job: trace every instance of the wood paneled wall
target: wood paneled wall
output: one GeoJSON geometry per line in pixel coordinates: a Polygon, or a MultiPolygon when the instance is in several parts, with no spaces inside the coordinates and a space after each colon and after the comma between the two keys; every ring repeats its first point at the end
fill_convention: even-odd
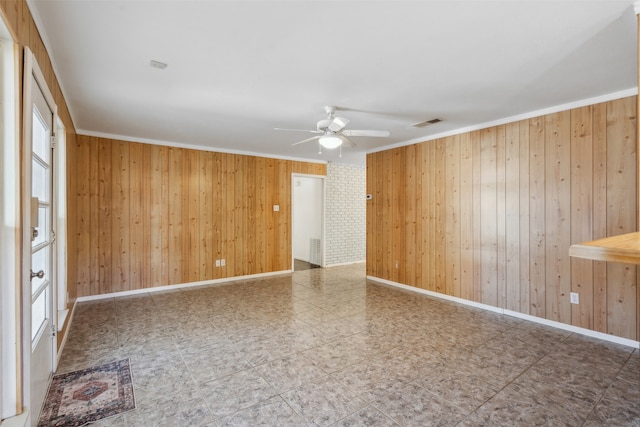
{"type": "Polygon", "coordinates": [[[570,244],[636,230],[638,186],[636,131],[636,97],[630,97],[367,155],[367,190],[374,198],[367,202],[367,274],[373,276],[514,311],[636,340],[640,339],[638,328],[638,276],[636,266],[574,259],[567,256],[570,244]],[[579,292],[580,305],[570,305],[569,292],[579,292]]]}
{"type": "MultiPolygon", "coordinates": [[[[24,47],[28,47],[33,53],[43,74],[57,106],[57,113],[65,128],[67,144],[75,144],[76,130],[51,62],[50,58],[25,0],[0,0],[0,12],[19,48],[18,57],[18,85],[17,92],[20,96],[19,113],[22,117],[23,94],[22,78],[24,73],[24,47]]],[[[58,346],[60,346],[66,334],[69,319],[57,336],[58,346]]],[[[18,248],[18,266],[22,263],[20,250],[18,248]]],[[[22,142],[22,127],[18,131],[22,142]]],[[[70,287],[70,292],[73,296],[74,288],[70,287]]],[[[22,118],[19,123],[22,125],[22,118]]],[[[73,303],[73,300],[68,303],[73,303]]]]}
{"type": "Polygon", "coordinates": [[[70,238],[73,242],[70,264],[78,296],[84,296],[285,270],[291,269],[291,173],[326,175],[326,165],[241,155],[193,150],[82,136],[78,136],[76,144],[68,150],[75,173],[69,184],[70,202],[69,206],[70,238]],[[225,267],[216,267],[215,260],[226,259],[225,267]],[[272,211],[275,204],[280,206],[279,212],[272,211]]]}

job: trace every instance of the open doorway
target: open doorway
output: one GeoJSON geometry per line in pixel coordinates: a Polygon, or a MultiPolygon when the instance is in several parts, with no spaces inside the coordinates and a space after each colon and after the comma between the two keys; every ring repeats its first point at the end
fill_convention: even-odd
{"type": "Polygon", "coordinates": [[[292,265],[294,271],[323,267],[324,261],[324,176],[293,174],[292,179],[292,265]]]}

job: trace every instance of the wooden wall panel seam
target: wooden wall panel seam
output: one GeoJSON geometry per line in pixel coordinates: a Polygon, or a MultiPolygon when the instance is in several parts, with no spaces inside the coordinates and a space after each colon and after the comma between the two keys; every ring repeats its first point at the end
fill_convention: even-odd
{"type": "Polygon", "coordinates": [[[291,173],[326,175],[326,165],[151,145],[84,136],[79,136],[71,151],[74,158],[81,160],[71,184],[70,215],[79,219],[74,236],[74,251],[69,260],[79,297],[121,291],[291,269],[290,228],[291,173]],[[225,266],[216,267],[215,260],[225,259],[225,266]],[[273,212],[271,206],[280,204],[280,212],[273,212]]]}
{"type": "Polygon", "coordinates": [[[367,191],[375,196],[367,210],[367,272],[374,276],[540,317],[638,340],[638,268],[597,262],[570,260],[567,250],[571,243],[635,230],[638,213],[636,109],[636,97],[630,97],[376,153],[367,156],[367,191]],[[570,305],[569,292],[579,292],[581,304],[570,305]],[[459,273],[459,284],[454,284],[459,273]]]}

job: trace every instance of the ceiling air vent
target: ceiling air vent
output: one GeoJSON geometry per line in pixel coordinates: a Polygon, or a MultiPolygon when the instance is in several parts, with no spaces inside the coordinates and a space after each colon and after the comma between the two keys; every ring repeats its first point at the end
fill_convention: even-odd
{"type": "Polygon", "coordinates": [[[435,119],[426,120],[421,122],[415,123],[410,126],[414,127],[422,127],[438,123],[442,121],[442,119],[434,118],[435,119]]]}

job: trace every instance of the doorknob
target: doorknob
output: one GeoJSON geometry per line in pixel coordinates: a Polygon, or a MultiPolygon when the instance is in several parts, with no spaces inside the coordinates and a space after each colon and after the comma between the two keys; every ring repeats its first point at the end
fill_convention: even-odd
{"type": "Polygon", "coordinates": [[[41,279],[43,278],[45,274],[43,270],[41,270],[36,273],[34,273],[31,269],[31,280],[35,277],[37,277],[41,279]]]}

